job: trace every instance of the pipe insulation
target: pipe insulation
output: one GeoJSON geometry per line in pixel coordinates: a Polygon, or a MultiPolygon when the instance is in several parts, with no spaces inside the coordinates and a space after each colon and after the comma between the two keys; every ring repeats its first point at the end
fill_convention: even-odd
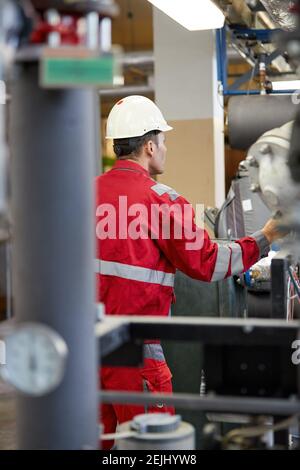
{"type": "Polygon", "coordinates": [[[271,17],[274,22],[278,27],[288,31],[293,31],[296,27],[296,16],[290,11],[294,3],[292,0],[260,0],[263,5],[268,13],[271,17]]]}
{"type": "Polygon", "coordinates": [[[297,108],[291,99],[291,95],[267,96],[258,95],[256,96],[243,96],[231,97],[228,104],[228,133],[230,146],[237,149],[246,150],[257,141],[260,136],[271,129],[280,127],[284,124],[295,119],[297,108]]]}

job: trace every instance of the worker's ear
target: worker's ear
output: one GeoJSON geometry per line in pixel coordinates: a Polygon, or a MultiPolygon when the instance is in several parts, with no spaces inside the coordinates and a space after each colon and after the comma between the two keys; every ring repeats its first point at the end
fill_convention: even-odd
{"type": "Polygon", "coordinates": [[[149,156],[153,156],[154,150],[155,149],[154,142],[151,140],[150,140],[145,143],[145,148],[146,152],[149,156]]]}

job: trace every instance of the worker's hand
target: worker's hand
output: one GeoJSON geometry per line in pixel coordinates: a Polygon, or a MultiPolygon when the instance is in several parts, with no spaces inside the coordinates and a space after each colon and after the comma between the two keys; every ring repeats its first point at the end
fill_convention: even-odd
{"type": "Polygon", "coordinates": [[[274,241],[275,241],[285,236],[288,232],[281,230],[278,225],[278,220],[271,218],[273,219],[269,219],[262,230],[263,233],[271,245],[274,241]]]}

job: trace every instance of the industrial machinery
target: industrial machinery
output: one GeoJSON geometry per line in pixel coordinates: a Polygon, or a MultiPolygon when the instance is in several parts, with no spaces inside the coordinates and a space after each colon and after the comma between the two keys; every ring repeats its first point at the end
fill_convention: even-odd
{"type": "MultiPolygon", "coordinates": [[[[299,186],[293,181],[288,163],[291,135],[294,122],[292,121],[279,128],[273,129],[263,134],[249,149],[246,159],[240,163],[237,175],[233,181],[226,200],[215,216],[214,227],[217,238],[230,239],[248,236],[261,228],[272,215],[282,220],[281,224],[290,224],[282,218],[282,213],[286,217],[294,203],[299,197],[299,186]]],[[[281,318],[291,318],[299,313],[298,260],[297,256],[292,257],[293,249],[295,242],[295,234],[291,233],[283,242],[275,244],[270,253],[263,253],[263,258],[247,272],[235,280],[245,288],[244,294],[248,317],[274,317],[274,307],[272,303],[272,289],[278,289],[276,282],[278,275],[274,275],[274,283],[271,282],[272,261],[281,246],[289,251],[291,258],[289,264],[294,265],[289,268],[288,276],[281,274],[280,278],[286,286],[285,291],[285,307],[281,309],[281,318]]],[[[286,271],[286,266],[281,268],[286,271]]]]}
{"type": "Polygon", "coordinates": [[[262,135],[250,148],[248,154],[247,159],[251,181],[251,190],[259,195],[274,214],[278,211],[285,213],[289,208],[293,201],[298,198],[300,189],[293,179],[288,164],[288,154],[290,146],[291,135],[294,122],[289,122],[280,128],[271,130],[262,135]]]}
{"type": "MultiPolygon", "coordinates": [[[[101,400],[106,403],[131,403],[149,405],[158,401],[182,409],[205,412],[211,421],[210,425],[204,428],[204,448],[233,449],[273,448],[280,449],[289,449],[289,427],[297,425],[300,407],[299,398],[299,343],[299,323],[294,321],[288,323],[280,320],[194,318],[190,317],[179,318],[131,317],[108,318],[96,326],[96,334],[100,341],[100,352],[105,365],[121,365],[132,366],[140,363],[142,352],[142,340],[149,337],[179,341],[195,341],[204,345],[204,358],[203,367],[206,372],[206,394],[175,393],[174,395],[107,391],[100,392],[101,400]],[[275,432],[275,441],[265,443],[263,439],[268,432],[275,432]],[[220,422],[233,424],[234,432],[225,427],[220,426],[220,422]]],[[[129,433],[133,431],[127,425],[123,431],[129,433]]],[[[137,445],[141,449],[141,439],[137,445]]],[[[196,441],[197,449],[200,443],[196,441]]],[[[120,439],[127,438],[121,435],[120,439]]]]}
{"type": "MultiPolygon", "coordinates": [[[[265,135],[254,145],[255,140],[265,131],[260,128],[240,175],[254,191],[257,204],[263,204],[266,216],[275,209],[287,213],[281,224],[295,233],[272,259],[269,271],[255,265],[250,274],[256,282],[268,282],[270,271],[272,278],[270,318],[214,318],[104,317],[95,325],[96,312],[93,287],[93,178],[96,167],[98,126],[95,89],[112,83],[114,74],[114,57],[106,51],[101,54],[100,27],[103,19],[116,14],[114,0],[77,1],[37,0],[16,2],[8,0],[1,3],[1,52],[1,77],[10,75],[10,117],[9,136],[12,159],[11,178],[12,194],[11,215],[8,208],[5,186],[0,184],[0,216],[14,233],[13,246],[14,310],[17,327],[8,339],[8,362],[3,372],[19,391],[17,402],[18,447],[22,449],[94,449],[98,447],[98,403],[131,403],[148,405],[159,401],[184,409],[201,411],[207,415],[209,422],[203,429],[203,447],[222,449],[289,448],[290,427],[298,427],[300,414],[299,323],[287,316],[288,278],[296,294],[299,287],[297,264],[299,255],[300,207],[298,187],[300,180],[300,113],[296,114],[288,157],[291,175],[286,168],[287,150],[285,132],[289,126],[271,135],[265,135]],[[199,389],[197,394],[182,393],[170,395],[108,391],[97,391],[97,368],[100,364],[137,366],[143,361],[143,342],[148,338],[172,341],[187,341],[203,345],[203,360],[199,371],[199,389]],[[273,442],[264,438],[271,433],[273,442]],[[283,185],[278,170],[287,183],[283,185]],[[225,428],[230,421],[234,429],[225,428]]],[[[119,449],[129,448],[168,449],[179,440],[178,448],[192,449],[194,445],[194,428],[179,417],[157,416],[151,418],[142,416],[120,429],[119,449]]],[[[277,52],[270,51],[264,63],[261,46],[269,40],[269,32],[253,38],[260,46],[254,67],[260,72],[261,82],[256,94],[267,92],[263,65],[275,58],[277,52]]],[[[281,40],[280,47],[287,48],[295,63],[300,57],[300,27],[281,40]]],[[[0,113],[0,165],[5,162],[6,134],[0,113]]],[[[253,32],[233,29],[239,50],[253,32]]],[[[246,22],[252,15],[249,7],[239,11],[246,22]]],[[[226,89],[224,70],[221,66],[224,96],[235,90],[226,89]]],[[[249,209],[252,196],[246,196],[244,208],[249,209]]],[[[226,8],[237,6],[237,1],[224,2],[226,8]]],[[[282,15],[272,16],[281,25],[282,15]]],[[[219,50],[225,45],[220,36],[219,50]]],[[[263,1],[267,8],[272,3],[263,1]]]]}
{"type": "Polygon", "coordinates": [[[125,423],[119,426],[119,432],[123,434],[123,438],[119,438],[117,442],[117,450],[161,450],[173,450],[177,449],[184,450],[195,450],[195,429],[188,423],[183,422],[179,415],[172,416],[167,413],[154,413],[150,414],[138,415],[130,422],[125,423]],[[125,435],[126,432],[130,434],[125,435]]]}

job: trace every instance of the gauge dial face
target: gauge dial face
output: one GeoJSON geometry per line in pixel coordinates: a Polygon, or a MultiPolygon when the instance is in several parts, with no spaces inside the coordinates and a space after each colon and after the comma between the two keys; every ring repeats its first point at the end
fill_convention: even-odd
{"type": "Polygon", "coordinates": [[[28,323],[17,328],[17,330],[5,340],[6,348],[6,365],[3,371],[4,379],[10,383],[18,390],[27,394],[35,396],[41,396],[54,390],[62,381],[64,375],[68,351],[65,341],[53,330],[45,325],[33,324],[28,323]]]}

